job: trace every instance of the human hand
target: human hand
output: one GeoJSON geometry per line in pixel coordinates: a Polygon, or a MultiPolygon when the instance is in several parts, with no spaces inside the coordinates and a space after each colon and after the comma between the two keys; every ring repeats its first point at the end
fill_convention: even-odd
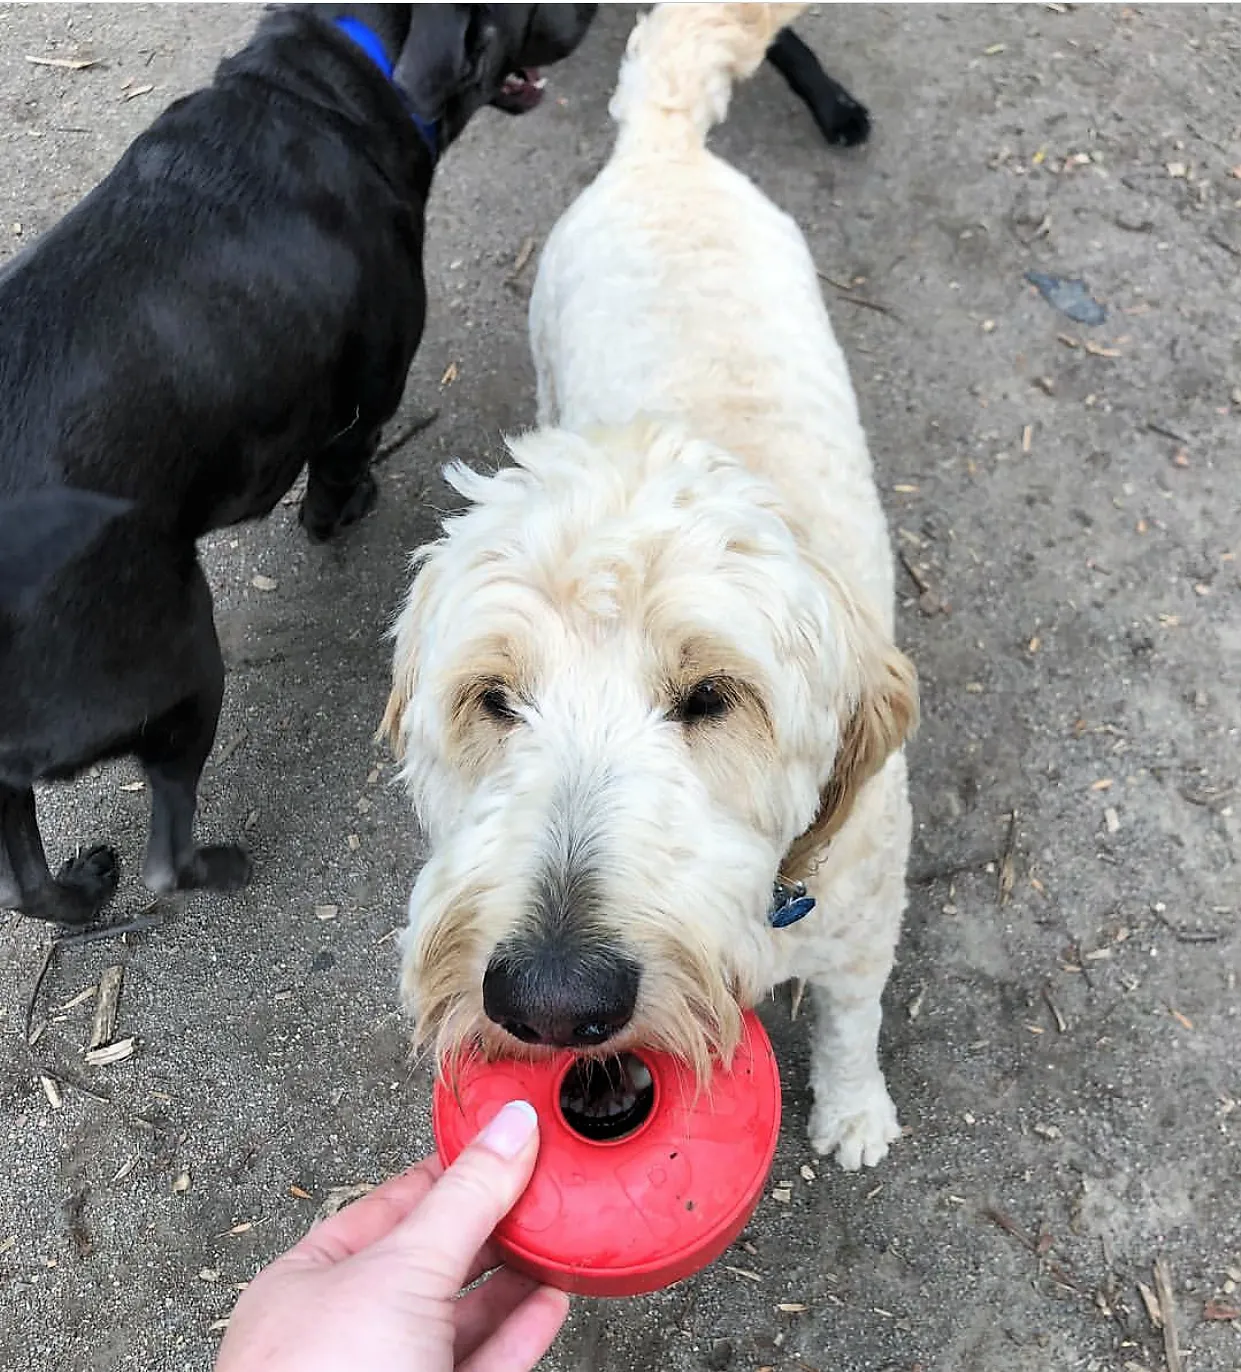
{"type": "Polygon", "coordinates": [[[216,1363],[216,1372],[453,1372],[529,1372],[549,1346],[569,1312],[566,1295],[503,1267],[464,1296],[460,1288],[501,1262],[489,1236],[528,1184],[537,1152],[537,1118],[531,1105],[510,1102],[446,1170],[434,1158],[387,1182],[315,1228],[256,1277],[238,1301],[216,1363]]]}

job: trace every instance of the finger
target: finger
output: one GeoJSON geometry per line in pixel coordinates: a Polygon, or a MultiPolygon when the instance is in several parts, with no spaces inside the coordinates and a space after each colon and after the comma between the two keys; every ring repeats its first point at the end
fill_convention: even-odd
{"type": "Polygon", "coordinates": [[[545,1286],[534,1291],[475,1352],[457,1365],[457,1372],[529,1372],[548,1349],[568,1316],[570,1299],[562,1292],[545,1286]]]}
{"type": "Polygon", "coordinates": [[[333,1265],[368,1247],[386,1236],[414,1210],[432,1189],[443,1170],[438,1158],[433,1157],[390,1179],[315,1227],[285,1255],[283,1260],[318,1265],[333,1265]]]}
{"type": "Polygon", "coordinates": [[[458,1364],[473,1353],[541,1285],[538,1281],[510,1269],[501,1268],[479,1286],[459,1297],[454,1306],[456,1329],[454,1356],[458,1364]]]}
{"type": "Polygon", "coordinates": [[[517,1200],[530,1178],[537,1152],[537,1115],[527,1101],[509,1102],[444,1173],[412,1215],[395,1228],[384,1243],[400,1249],[410,1271],[419,1270],[425,1282],[422,1293],[430,1299],[448,1299],[457,1295],[479,1252],[498,1223],[517,1200]]]}

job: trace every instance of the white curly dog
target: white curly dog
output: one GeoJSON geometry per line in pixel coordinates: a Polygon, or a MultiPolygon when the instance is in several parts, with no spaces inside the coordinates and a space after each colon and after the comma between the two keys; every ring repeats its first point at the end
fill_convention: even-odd
{"type": "Polygon", "coordinates": [[[571,1047],[602,1057],[657,1046],[685,1056],[705,1079],[714,1057],[730,1058],[743,1011],[790,977],[809,981],[817,1003],[810,1140],[849,1169],[879,1163],[900,1131],[877,1057],[881,997],[899,935],[911,823],[903,746],[918,717],[915,671],[893,643],[893,557],[851,384],[801,232],[744,177],[704,148],[708,129],[725,115],[732,84],[757,68],[773,35],[804,6],[660,5],[634,29],[610,109],[620,132],[610,163],[558,223],[544,250],[530,309],[541,427],[510,444],[514,465],[488,476],[457,465],[447,477],[469,504],[415,560],[418,571],[397,625],[393,690],[385,719],[431,850],[411,895],[402,991],[423,1036],[447,1060],[471,1043],[502,1055],[571,1047]]]}

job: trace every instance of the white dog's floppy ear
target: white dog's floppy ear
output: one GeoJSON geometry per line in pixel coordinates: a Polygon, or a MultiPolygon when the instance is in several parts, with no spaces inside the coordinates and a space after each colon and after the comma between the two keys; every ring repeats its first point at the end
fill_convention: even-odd
{"type": "Polygon", "coordinates": [[[415,693],[419,675],[418,647],[423,628],[423,619],[432,594],[436,571],[429,561],[433,547],[426,547],[418,551],[411,560],[413,581],[394,628],[393,637],[395,641],[391,689],[383,717],[375,736],[376,741],[387,741],[396,760],[403,762],[406,750],[404,722],[406,711],[415,693]]]}
{"type": "MultiPolygon", "coordinates": [[[[452,527],[462,515],[450,515],[441,522],[442,537],[421,547],[412,554],[409,565],[412,583],[391,635],[395,642],[391,690],[383,718],[375,736],[376,742],[387,740],[397,761],[403,761],[407,748],[406,712],[417,692],[421,668],[419,650],[432,632],[433,615],[444,608],[438,602],[450,589],[436,555],[449,539],[452,527]]],[[[462,462],[453,462],[443,469],[442,475],[448,486],[473,506],[480,503],[498,491],[512,486],[514,468],[505,468],[496,476],[488,476],[475,471],[462,462]]]]}
{"type": "Polygon", "coordinates": [[[376,742],[386,741],[396,761],[403,761],[405,750],[402,731],[402,723],[405,709],[409,699],[409,694],[404,681],[399,681],[395,676],[383,717],[374,737],[376,742]]]}
{"type": "Polygon", "coordinates": [[[819,809],[811,826],[792,843],[780,872],[785,880],[803,880],[815,870],[825,854],[828,843],[844,824],[863,786],[880,771],[889,756],[910,739],[918,724],[919,706],[916,671],[910,660],[895,646],[869,609],[854,601],[847,604],[848,626],[847,639],[858,669],[858,684],[852,711],[844,724],[832,774],[821,793],[819,809]]]}

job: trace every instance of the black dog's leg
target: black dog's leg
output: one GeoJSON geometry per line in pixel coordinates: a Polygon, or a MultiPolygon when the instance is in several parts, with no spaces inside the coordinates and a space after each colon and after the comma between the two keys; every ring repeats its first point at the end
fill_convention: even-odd
{"type": "Polygon", "coordinates": [[[119,877],[115,854],[108,847],[98,846],[85,850],[64,864],[56,878],[50,874],[39,832],[33,791],[0,786],[0,908],[14,908],[29,916],[76,927],[90,922],[113,894],[119,877]]]}
{"type": "Polygon", "coordinates": [[[322,542],[365,516],[377,503],[378,487],[370,466],[380,437],[378,429],[366,430],[358,426],[337,437],[329,446],[309,460],[307,490],[298,516],[312,542],[322,542]]]}
{"type": "Polygon", "coordinates": [[[812,50],[788,28],[781,30],[768,49],[766,56],[792,90],[805,103],[828,144],[853,147],[865,141],[871,129],[868,110],[842,86],[827,74],[812,50]]]}
{"type": "Polygon", "coordinates": [[[212,636],[200,690],[146,727],[135,751],[147,774],[152,800],[149,838],[143,870],[144,884],[159,894],[177,889],[237,890],[246,884],[252,871],[250,858],[240,845],[197,846],[192,839],[199,780],[214,740],[223,696],[224,669],[210,619],[204,629],[212,636]]]}

